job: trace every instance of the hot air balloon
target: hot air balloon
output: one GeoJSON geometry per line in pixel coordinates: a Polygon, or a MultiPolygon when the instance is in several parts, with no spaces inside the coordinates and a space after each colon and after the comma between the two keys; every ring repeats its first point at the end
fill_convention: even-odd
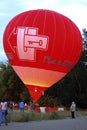
{"type": "Polygon", "coordinates": [[[27,87],[32,98],[36,101],[39,99],[43,92],[55,83],[59,81],[61,79],[75,66],[79,59],[82,51],[82,39],[81,34],[78,28],[70,19],[65,16],[61,14],[51,10],[42,9],[39,9],[35,10],[31,10],[24,12],[21,13],[12,18],[6,27],[3,36],[3,41],[4,49],[10,63],[17,74],[24,83],[26,87],[27,87]]]}

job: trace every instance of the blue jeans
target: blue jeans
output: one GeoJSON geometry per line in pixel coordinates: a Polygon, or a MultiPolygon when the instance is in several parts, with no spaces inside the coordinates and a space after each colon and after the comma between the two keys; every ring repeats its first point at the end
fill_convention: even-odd
{"type": "Polygon", "coordinates": [[[3,117],[4,117],[5,123],[6,126],[8,123],[8,115],[5,114],[6,110],[1,110],[0,113],[0,125],[1,125],[3,117]]]}

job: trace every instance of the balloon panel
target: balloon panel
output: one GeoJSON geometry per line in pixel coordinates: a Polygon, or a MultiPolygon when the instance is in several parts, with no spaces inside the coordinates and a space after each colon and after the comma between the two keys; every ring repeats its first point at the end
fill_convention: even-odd
{"type": "Polygon", "coordinates": [[[44,87],[36,86],[32,85],[34,86],[30,85],[26,85],[27,88],[30,94],[32,99],[35,101],[37,101],[40,97],[44,95],[44,91],[48,88],[44,87]]]}
{"type": "Polygon", "coordinates": [[[24,83],[25,84],[37,86],[44,87],[51,87],[49,86],[55,83],[56,80],[56,82],[66,75],[66,73],[53,71],[51,70],[40,69],[38,68],[27,67],[13,66],[13,67],[16,72],[16,74],[17,72],[20,78],[21,76],[21,78],[24,83]]]}

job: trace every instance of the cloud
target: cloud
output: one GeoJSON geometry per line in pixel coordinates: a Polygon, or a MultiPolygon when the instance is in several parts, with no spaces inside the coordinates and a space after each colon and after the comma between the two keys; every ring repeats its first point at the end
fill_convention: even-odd
{"type": "Polygon", "coordinates": [[[7,14],[3,12],[0,12],[0,16],[6,16],[7,14]]]}
{"type": "Polygon", "coordinates": [[[61,0],[39,0],[35,1],[37,0],[31,0],[33,1],[27,0],[23,1],[19,0],[21,1],[21,5],[25,5],[23,6],[22,6],[24,10],[34,9],[38,9],[43,8],[41,9],[45,8],[44,9],[51,7],[49,6],[54,6],[61,0]]]}
{"type": "Polygon", "coordinates": [[[82,5],[79,5],[75,3],[71,3],[73,4],[70,4],[62,6],[57,6],[53,9],[56,9],[54,10],[66,16],[72,20],[78,27],[81,31],[83,29],[81,28],[86,28],[87,26],[87,16],[86,18],[87,7],[82,5]]]}
{"type": "Polygon", "coordinates": [[[0,10],[2,10],[6,8],[6,4],[4,0],[2,0],[4,1],[0,0],[0,10]]]}
{"type": "Polygon", "coordinates": [[[77,3],[83,5],[85,4],[87,7],[87,0],[72,0],[73,3],[77,3]]]}

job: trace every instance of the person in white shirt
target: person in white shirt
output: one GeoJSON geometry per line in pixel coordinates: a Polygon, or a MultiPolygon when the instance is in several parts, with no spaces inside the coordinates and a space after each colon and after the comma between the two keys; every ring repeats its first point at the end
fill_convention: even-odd
{"type": "Polygon", "coordinates": [[[8,116],[7,107],[7,103],[3,98],[3,100],[0,104],[0,110],[1,108],[0,113],[0,125],[1,127],[3,116],[5,120],[5,125],[8,125],[8,118],[7,114],[8,116]]]}
{"type": "Polygon", "coordinates": [[[71,113],[72,118],[75,118],[76,114],[76,105],[74,101],[73,101],[70,107],[71,113]]]}

